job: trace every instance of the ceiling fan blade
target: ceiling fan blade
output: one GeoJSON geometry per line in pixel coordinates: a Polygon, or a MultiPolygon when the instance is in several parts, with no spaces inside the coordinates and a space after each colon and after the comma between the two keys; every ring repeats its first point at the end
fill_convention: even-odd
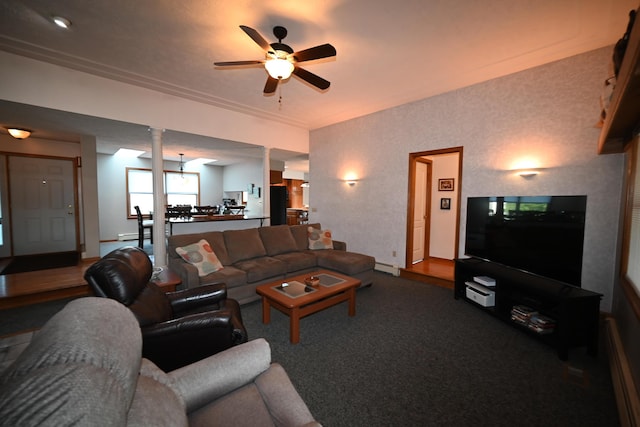
{"type": "Polygon", "coordinates": [[[272,49],[269,43],[254,29],[240,24],[240,28],[260,46],[264,50],[268,52],[272,49]]]}
{"type": "Polygon", "coordinates": [[[296,66],[294,69],[293,74],[322,90],[328,89],[330,85],[330,82],[320,77],[315,74],[296,66]]]}
{"type": "Polygon", "coordinates": [[[215,67],[216,66],[235,66],[254,65],[260,65],[264,63],[264,61],[254,60],[249,60],[247,61],[238,61],[218,62],[214,62],[215,67]]]}
{"type": "Polygon", "coordinates": [[[330,44],[324,44],[318,46],[307,49],[301,51],[295,52],[291,55],[296,62],[300,62],[312,60],[329,57],[335,56],[337,53],[335,48],[330,44]]]}
{"type": "Polygon", "coordinates": [[[263,92],[263,93],[268,94],[274,93],[276,90],[279,80],[274,78],[270,76],[268,76],[263,92]]]}

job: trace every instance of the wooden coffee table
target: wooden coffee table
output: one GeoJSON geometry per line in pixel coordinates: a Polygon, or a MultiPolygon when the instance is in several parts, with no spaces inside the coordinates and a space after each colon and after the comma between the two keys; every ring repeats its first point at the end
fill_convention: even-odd
{"type": "Polygon", "coordinates": [[[309,315],[348,300],[348,316],[355,316],[356,288],[362,283],[357,279],[331,271],[321,270],[315,272],[291,277],[266,284],[257,287],[256,292],[262,296],[263,324],[270,324],[270,308],[273,307],[286,314],[290,317],[290,343],[299,343],[300,327],[300,319],[309,315]],[[320,285],[313,287],[305,285],[304,279],[312,275],[321,277],[320,285]],[[283,283],[289,284],[283,287],[283,283]]]}

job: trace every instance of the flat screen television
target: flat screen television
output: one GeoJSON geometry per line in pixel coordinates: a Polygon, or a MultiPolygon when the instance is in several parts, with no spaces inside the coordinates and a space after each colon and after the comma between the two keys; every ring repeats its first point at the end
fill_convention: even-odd
{"type": "Polygon", "coordinates": [[[469,197],[467,201],[467,212],[465,250],[467,256],[483,259],[581,287],[582,263],[587,196],[505,196],[503,197],[469,197]]]}

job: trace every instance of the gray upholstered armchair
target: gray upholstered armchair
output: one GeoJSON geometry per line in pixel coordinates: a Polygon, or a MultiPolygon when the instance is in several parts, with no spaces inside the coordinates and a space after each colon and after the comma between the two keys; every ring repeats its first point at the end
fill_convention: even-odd
{"type": "Polygon", "coordinates": [[[57,314],[37,333],[27,348],[0,376],[0,426],[124,426],[128,425],[167,426],[319,426],[280,365],[271,363],[270,347],[263,338],[248,342],[168,373],[162,371],[150,361],[141,357],[142,339],[138,323],[130,310],[112,299],[85,297],[73,301],[57,314]]]}

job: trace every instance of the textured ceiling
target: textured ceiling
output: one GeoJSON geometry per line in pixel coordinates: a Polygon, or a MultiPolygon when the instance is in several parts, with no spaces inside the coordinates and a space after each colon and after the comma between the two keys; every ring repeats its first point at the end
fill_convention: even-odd
{"type": "Polygon", "coordinates": [[[0,4],[0,49],[79,70],[309,129],[313,129],[432,96],[613,44],[625,32],[629,11],[638,7],[638,0],[402,0],[397,1],[347,0],[298,1],[294,0],[194,0],[186,1],[164,0],[3,0],[0,4]],[[242,24],[254,28],[269,42],[276,41],[271,29],[277,25],[286,26],[289,34],[283,42],[298,50],[330,42],[338,50],[335,58],[305,62],[302,67],[330,81],[331,88],[321,91],[294,77],[280,84],[279,90],[272,96],[262,95],[267,73],[261,68],[220,69],[213,66],[214,61],[263,59],[264,52],[238,27],[242,24]],[[52,15],[62,15],[72,22],[71,30],[62,31],[49,22],[52,15]]]}

